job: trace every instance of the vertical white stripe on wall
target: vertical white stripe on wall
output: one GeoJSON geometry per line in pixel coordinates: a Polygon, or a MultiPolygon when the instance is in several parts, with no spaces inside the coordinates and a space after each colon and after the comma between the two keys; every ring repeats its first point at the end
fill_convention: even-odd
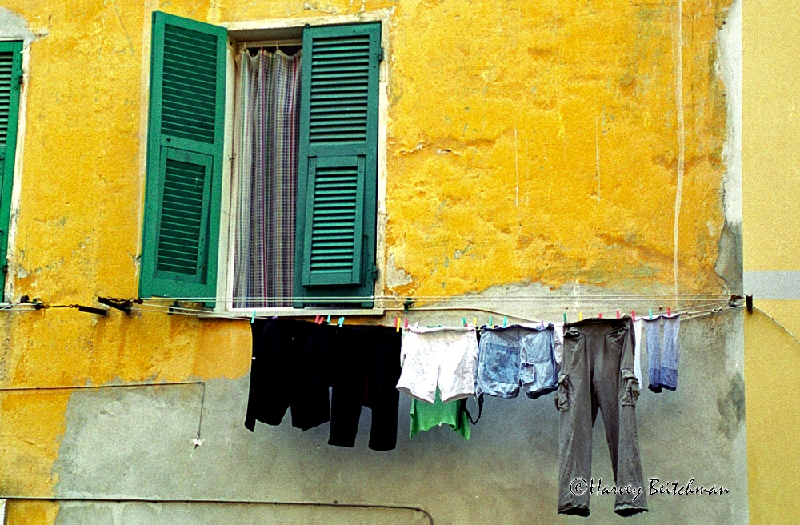
{"type": "Polygon", "coordinates": [[[677,42],[675,76],[676,104],[677,113],[678,139],[677,181],[674,211],[673,236],[674,247],[673,264],[674,294],[679,295],[679,284],[678,280],[679,268],[678,262],[679,240],[679,220],[682,198],[682,191],[684,171],[685,145],[684,129],[682,67],[683,49],[682,10],[683,0],[678,0],[677,11],[677,33],[676,38],[677,42]]]}
{"type": "Polygon", "coordinates": [[[719,55],[716,65],[717,73],[724,81],[727,110],[726,129],[727,133],[722,155],[726,166],[726,171],[723,181],[723,203],[726,223],[741,224],[742,220],[742,51],[742,0],[734,0],[728,12],[725,23],[719,33],[719,55]]]}

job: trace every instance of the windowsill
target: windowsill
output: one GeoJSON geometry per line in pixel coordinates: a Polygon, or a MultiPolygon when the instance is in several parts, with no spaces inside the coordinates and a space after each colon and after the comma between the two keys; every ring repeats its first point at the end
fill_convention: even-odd
{"type": "Polygon", "coordinates": [[[300,309],[294,308],[258,308],[254,309],[232,308],[225,310],[225,313],[234,315],[249,316],[255,312],[256,318],[273,317],[315,317],[319,315],[327,318],[330,314],[332,322],[340,317],[366,317],[383,316],[386,310],[382,308],[345,309],[313,308],[300,309]]]}

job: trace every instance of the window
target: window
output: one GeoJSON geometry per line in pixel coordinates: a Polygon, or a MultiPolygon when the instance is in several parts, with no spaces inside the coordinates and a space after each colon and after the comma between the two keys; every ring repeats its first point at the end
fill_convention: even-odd
{"type": "MultiPolygon", "coordinates": [[[[270,122],[270,129],[295,126],[296,131],[277,129],[280,134],[296,134],[296,193],[288,193],[293,200],[294,230],[282,241],[293,248],[288,274],[291,282],[276,297],[234,286],[225,296],[237,295],[233,306],[252,308],[325,306],[330,307],[371,307],[375,276],[377,194],[378,98],[381,23],[297,27],[302,35],[298,116],[295,124],[270,122]]],[[[226,48],[229,40],[226,29],[155,11],[153,21],[146,195],[140,297],[163,296],[212,303],[217,290],[225,132],[226,48]]],[[[254,207],[273,205],[269,200],[253,200],[246,206],[234,206],[246,223],[254,207]]],[[[248,256],[241,253],[227,255],[234,262],[234,275],[242,272],[248,256]]],[[[243,178],[242,151],[236,151],[235,188],[243,178]]],[[[244,111],[236,111],[237,129],[247,125],[244,111]]],[[[232,236],[240,235],[239,224],[234,218],[232,236]]],[[[267,146],[259,153],[267,157],[274,155],[267,146]]]]}
{"type": "Polygon", "coordinates": [[[2,273],[0,277],[2,294],[4,295],[7,271],[8,234],[10,225],[10,217],[17,137],[17,131],[19,112],[20,90],[22,74],[22,41],[1,41],[0,46],[0,265],[2,265],[2,273]]]}

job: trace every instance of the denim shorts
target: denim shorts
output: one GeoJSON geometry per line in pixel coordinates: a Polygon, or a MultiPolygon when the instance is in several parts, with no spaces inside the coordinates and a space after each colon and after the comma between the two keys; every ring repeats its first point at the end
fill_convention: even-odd
{"type": "Polygon", "coordinates": [[[550,324],[543,327],[539,326],[533,327],[515,325],[505,328],[483,329],[480,337],[476,386],[476,395],[484,394],[504,398],[516,398],[521,388],[529,398],[535,398],[553,391],[557,388],[557,372],[554,354],[554,326],[550,324]]]}

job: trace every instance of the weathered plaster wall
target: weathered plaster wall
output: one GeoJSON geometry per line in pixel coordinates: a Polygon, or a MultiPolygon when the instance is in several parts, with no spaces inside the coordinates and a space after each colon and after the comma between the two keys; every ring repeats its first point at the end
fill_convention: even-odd
{"type": "MultiPolygon", "coordinates": [[[[78,0],[6,0],[0,20],[30,32],[24,146],[13,230],[12,301],[25,294],[52,304],[94,304],[97,296],[136,297],[141,221],[150,13],[154,8],[215,23],[392,9],[387,164],[386,294],[536,293],[725,293],[738,279],[714,264],[734,257],[738,234],[721,244],[726,217],[723,194],[730,109],[718,63],[719,35],[730,1],[656,1],[620,4],[613,1],[390,1],[78,0]]],[[[368,451],[361,441],[352,452],[325,447],[325,428],[300,435],[287,427],[246,432],[241,426],[250,358],[248,323],[200,320],[154,312],[97,317],[71,309],[0,313],[0,388],[207,381],[202,447],[192,447],[199,411],[197,386],[0,392],[0,496],[218,498],[401,504],[425,507],[442,523],[554,521],[555,417],[552,401],[491,403],[470,444],[442,431],[425,435],[385,456],[368,451]],[[416,482],[424,470],[431,480],[416,482]]],[[[643,522],[686,521],[711,507],[719,523],[745,522],[744,431],[739,399],[742,348],[740,319],[733,315],[688,322],[684,333],[686,389],[659,397],[643,394],[641,411],[643,460],[649,476],[729,485],[731,497],[707,503],[655,499],[643,522]]],[[[64,503],[9,500],[7,523],[85,523],[92,520],[198,522],[198,516],[232,511],[176,505],[64,503]]],[[[240,519],[352,522],[351,510],[234,507],[240,519]]],[[[598,472],[611,476],[599,431],[595,443],[598,472]]],[[[592,508],[598,520],[610,520],[610,502],[597,497],[592,508]]],[[[376,520],[397,521],[395,510],[363,511],[376,520]]],[[[528,305],[529,315],[545,313],[528,305]]]]}
{"type": "MultiPolygon", "coordinates": [[[[66,498],[121,495],[149,498],[361,503],[424,508],[439,523],[567,523],[570,519],[555,514],[558,461],[557,414],[551,398],[506,400],[488,399],[469,443],[448,429],[437,429],[408,440],[408,399],[401,402],[400,435],[397,449],[384,454],[367,449],[369,418],[366,410],[354,450],[326,446],[328,425],[304,433],[284,422],[279,428],[258,425],[254,435],[243,427],[248,380],[209,380],[202,410],[202,446],[193,449],[203,399],[199,387],[131,388],[72,394],[67,412],[68,424],[54,468],[59,477],[55,495],[66,498]]],[[[742,361],[729,350],[742,345],[742,314],[738,312],[684,322],[681,334],[684,356],[680,391],[657,395],[645,389],[637,409],[644,476],[673,481],[695,479],[697,484],[726,486],[731,494],[708,498],[650,497],[650,512],[635,519],[642,523],[689,523],[701,516],[710,523],[726,524],[747,522],[742,361]]],[[[225,523],[286,523],[317,523],[304,518],[313,509],[262,506],[245,510],[234,504],[221,509],[202,505],[149,504],[97,505],[75,502],[58,514],[57,524],[81,524],[93,520],[108,523],[113,512],[137,517],[112,523],[212,523],[212,516],[226,515],[225,523]]],[[[601,424],[594,433],[594,475],[607,480],[613,478],[601,424]]],[[[412,515],[408,521],[383,509],[363,510],[358,518],[369,523],[427,523],[423,516],[412,515]]],[[[623,522],[612,513],[613,498],[593,497],[591,523],[623,522]]],[[[352,513],[317,508],[319,523],[353,523],[352,513]]]]}

